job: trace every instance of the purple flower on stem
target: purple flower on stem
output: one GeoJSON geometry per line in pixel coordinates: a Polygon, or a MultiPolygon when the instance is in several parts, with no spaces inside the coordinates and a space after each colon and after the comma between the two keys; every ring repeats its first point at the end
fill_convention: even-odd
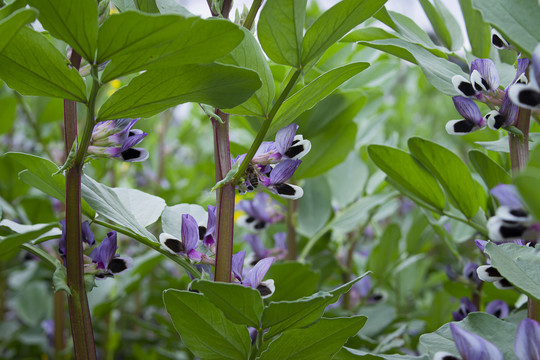
{"type": "MultiPolygon", "coordinates": [[[[82,239],[83,243],[86,242],[90,246],[95,245],[95,238],[88,221],[84,221],[81,225],[82,231],[82,239]]],[[[59,242],[59,253],[64,260],[66,255],[66,241],[65,224],[65,220],[60,220],[59,222],[62,233],[59,242]]]]}
{"type": "Polygon", "coordinates": [[[103,157],[111,157],[118,158],[127,162],[137,162],[146,160],[149,156],[148,151],[142,148],[134,148],[134,146],[141,142],[147,134],[140,130],[132,128],[139,119],[118,119],[100,122],[95,126],[93,131],[90,145],[88,149],[88,154],[103,157]]]}
{"type": "Polygon", "coordinates": [[[468,80],[460,75],[456,75],[452,78],[452,82],[457,91],[463,96],[478,99],[483,99],[483,92],[492,93],[496,92],[500,82],[499,74],[492,60],[488,59],[476,59],[471,63],[470,70],[470,79],[468,80]]]}
{"type": "Polygon", "coordinates": [[[165,233],[160,234],[159,239],[160,243],[169,251],[174,254],[185,256],[195,261],[200,262],[204,260],[211,260],[196,250],[199,239],[199,228],[195,219],[189,214],[182,214],[181,236],[181,240],[176,238],[172,235],[165,233]]]}
{"type": "Polygon", "coordinates": [[[486,123],[478,107],[474,101],[465,97],[458,96],[452,98],[457,111],[465,118],[460,120],[451,120],[446,125],[446,131],[451,135],[464,135],[477,130],[485,126],[486,123]]]}
{"type": "Polygon", "coordinates": [[[478,269],[478,264],[473,263],[469,262],[465,266],[463,270],[463,276],[469,281],[474,284],[478,284],[482,281],[478,278],[476,271],[477,267],[478,269]]]}
{"type": "Polygon", "coordinates": [[[107,236],[97,247],[93,249],[89,256],[96,265],[97,270],[103,270],[96,275],[98,278],[111,277],[131,267],[133,263],[132,259],[128,257],[120,257],[116,254],[117,248],[117,235],[116,231],[112,231],[107,234],[107,236]]]}
{"type": "Polygon", "coordinates": [[[254,254],[254,259],[249,263],[253,265],[255,264],[262,259],[266,258],[269,254],[269,252],[261,241],[259,236],[255,234],[247,234],[244,236],[244,240],[249,243],[252,249],[254,254]]]}
{"type": "MultiPolygon", "coordinates": [[[[502,352],[492,343],[473,333],[467,331],[452,322],[449,326],[456,346],[463,360],[503,360],[502,352]]],[[[459,360],[460,358],[446,352],[437,352],[434,358],[437,360],[452,360],[456,359],[459,360]]]]}
{"type": "Polygon", "coordinates": [[[245,255],[245,251],[241,251],[233,255],[232,260],[232,272],[234,279],[243,285],[258,290],[262,297],[263,298],[269,298],[275,291],[274,281],[271,279],[264,281],[262,281],[275,259],[274,257],[269,257],[261,260],[252,268],[248,271],[243,270],[243,266],[245,255]]]}
{"type": "Polygon", "coordinates": [[[456,321],[460,321],[464,319],[469,313],[473,312],[477,312],[478,310],[476,306],[470,299],[466,297],[462,297],[460,300],[460,305],[457,311],[456,312],[452,312],[453,319],[456,321]]]}
{"type": "Polygon", "coordinates": [[[247,216],[243,216],[238,219],[238,224],[252,230],[259,231],[263,229],[268,225],[283,220],[284,216],[283,214],[284,210],[282,206],[277,202],[271,199],[269,195],[265,193],[257,193],[253,199],[254,200],[242,200],[237,205],[237,209],[245,212],[247,216]]]}
{"type": "Polygon", "coordinates": [[[510,87],[508,94],[513,103],[522,108],[535,109],[540,109],[540,43],[535,49],[532,55],[529,80],[529,84],[517,83],[510,87]]]}
{"type": "Polygon", "coordinates": [[[501,319],[503,319],[508,316],[509,312],[509,308],[506,302],[502,300],[494,300],[489,303],[486,306],[485,312],[495,316],[501,319]]]}
{"type": "Polygon", "coordinates": [[[514,352],[519,360],[540,360],[540,324],[536,321],[529,318],[522,320],[518,328],[514,345],[514,352]]]}
{"type": "Polygon", "coordinates": [[[495,48],[500,49],[513,49],[513,48],[502,36],[496,29],[492,29],[491,31],[491,35],[492,43],[493,44],[495,48]]]}
{"type": "Polygon", "coordinates": [[[290,179],[298,167],[301,163],[301,160],[297,160],[285,159],[278,164],[261,178],[259,181],[272,192],[283,198],[292,199],[297,199],[303,196],[303,189],[298,186],[286,183],[286,181],[290,179]]]}
{"type": "Polygon", "coordinates": [[[217,223],[216,212],[216,206],[208,205],[207,210],[208,208],[208,217],[207,226],[203,227],[199,226],[199,236],[202,241],[204,245],[210,249],[213,249],[216,243],[215,239],[216,221],[217,223]]]}

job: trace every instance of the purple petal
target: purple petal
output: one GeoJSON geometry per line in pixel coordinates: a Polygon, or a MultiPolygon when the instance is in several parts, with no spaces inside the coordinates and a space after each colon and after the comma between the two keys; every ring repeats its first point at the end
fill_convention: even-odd
{"type": "MultiPolygon", "coordinates": [[[[535,80],[537,88],[539,85],[540,87],[540,45],[537,45],[532,55],[532,60],[531,64],[533,76],[530,78],[535,80]]],[[[518,64],[518,69],[519,67],[519,62],[518,64]]]]}
{"type": "Polygon", "coordinates": [[[462,297],[460,300],[460,305],[457,312],[452,312],[453,317],[455,322],[456,321],[460,321],[464,319],[469,313],[478,311],[477,307],[476,306],[470,299],[466,297],[462,297]]]}
{"type": "Polygon", "coordinates": [[[510,84],[507,88],[507,90],[509,86],[515,84],[520,77],[524,74],[526,70],[529,65],[529,59],[527,58],[521,58],[517,60],[517,64],[516,75],[512,82],[510,84]]]}
{"type": "Polygon", "coordinates": [[[59,221],[60,228],[62,232],[59,241],[59,252],[61,255],[65,255],[66,253],[66,238],[65,223],[66,223],[65,219],[59,221]]]}
{"type": "Polygon", "coordinates": [[[214,233],[216,229],[216,220],[217,222],[216,213],[216,206],[208,205],[207,210],[208,208],[208,220],[206,230],[206,234],[211,235],[209,234],[214,234],[214,233]]]}
{"type": "Polygon", "coordinates": [[[183,244],[185,248],[185,252],[189,254],[191,250],[195,249],[197,246],[199,235],[198,226],[196,220],[191,215],[187,214],[183,214],[182,216],[181,235],[183,244]]]}
{"type": "Polygon", "coordinates": [[[293,123],[278,131],[275,138],[276,142],[276,147],[280,154],[284,154],[291,145],[294,139],[296,132],[299,126],[293,123]]]}
{"type": "Polygon", "coordinates": [[[485,311],[486,312],[499,318],[502,319],[508,316],[509,312],[509,308],[506,302],[502,300],[494,300],[487,304],[485,311]]]}
{"type": "Polygon", "coordinates": [[[503,206],[507,206],[511,208],[522,208],[523,206],[519,195],[515,186],[511,185],[504,184],[500,184],[492,188],[490,192],[499,202],[503,206]]]}
{"type": "Polygon", "coordinates": [[[494,91],[499,87],[500,81],[499,75],[494,63],[491,59],[475,59],[471,64],[470,71],[472,75],[474,70],[477,70],[480,74],[482,78],[487,84],[487,91],[494,91]]]}
{"type": "Polygon", "coordinates": [[[523,319],[518,327],[514,345],[514,352],[519,360],[536,360],[540,359],[540,324],[534,320],[526,318],[528,319],[523,319]]]}
{"type": "Polygon", "coordinates": [[[265,258],[268,254],[268,252],[264,245],[261,241],[258,235],[252,234],[247,234],[244,236],[244,240],[245,240],[249,243],[257,258],[257,259],[261,259],[265,258]]]}
{"type": "Polygon", "coordinates": [[[455,324],[451,323],[450,328],[457,348],[459,352],[464,359],[479,360],[503,360],[502,354],[496,346],[479,336],[473,333],[467,331],[455,324]]]}
{"type": "Polygon", "coordinates": [[[89,256],[97,266],[98,269],[107,269],[110,262],[114,257],[116,253],[117,249],[117,235],[116,231],[112,231],[108,233],[106,238],[99,244],[97,248],[93,249],[89,256]]]}
{"type": "Polygon", "coordinates": [[[142,148],[130,148],[120,153],[119,157],[124,161],[129,162],[140,162],[145,160],[149,158],[149,153],[146,149],[142,148]]]}
{"type": "Polygon", "coordinates": [[[90,225],[88,221],[84,221],[82,224],[82,238],[84,242],[85,242],[90,246],[96,245],[95,244],[95,238],[93,233],[90,227],[90,225]]]}
{"type": "Polygon", "coordinates": [[[196,261],[201,261],[202,257],[202,254],[199,252],[193,249],[187,253],[188,258],[189,258],[196,261]]]}
{"type": "Polygon", "coordinates": [[[270,200],[271,200],[268,194],[264,193],[257,193],[251,203],[252,212],[252,216],[256,217],[256,218],[265,222],[271,222],[271,218],[268,213],[268,208],[270,200]]]}
{"type": "Polygon", "coordinates": [[[452,98],[456,109],[465,119],[473,121],[476,124],[480,124],[482,119],[481,113],[478,107],[474,101],[470,99],[461,96],[457,96],[452,98]]]}
{"type": "Polygon", "coordinates": [[[242,276],[244,261],[245,256],[246,252],[244,251],[240,251],[238,252],[232,256],[232,264],[231,268],[235,278],[240,281],[242,281],[242,276]]]}
{"type": "Polygon", "coordinates": [[[367,275],[353,285],[353,289],[355,289],[360,297],[360,298],[364,298],[368,295],[372,288],[371,279],[370,275],[367,275]]]}
{"type": "Polygon", "coordinates": [[[137,129],[134,129],[130,131],[128,136],[124,142],[121,149],[122,152],[134,146],[142,141],[147,135],[147,133],[146,133],[141,130],[137,129]]]}
{"type": "Polygon", "coordinates": [[[273,257],[269,257],[259,261],[246,275],[243,281],[244,286],[249,286],[253,288],[257,288],[263,279],[272,264],[276,259],[273,257]]]}
{"type": "Polygon", "coordinates": [[[478,266],[477,264],[469,262],[470,263],[467,263],[463,270],[463,276],[468,280],[472,282],[477,284],[481,282],[482,281],[478,278],[476,270],[477,270],[478,266]]]}
{"type": "Polygon", "coordinates": [[[281,184],[288,180],[294,173],[302,161],[300,160],[295,160],[285,159],[275,166],[270,175],[270,185],[281,184]]]}
{"type": "Polygon", "coordinates": [[[276,232],[273,237],[275,242],[275,247],[279,249],[287,250],[287,246],[286,242],[287,234],[284,232],[276,232]]]}
{"type": "Polygon", "coordinates": [[[485,247],[488,241],[480,239],[476,239],[475,241],[475,245],[483,252],[485,251],[485,247]]]}
{"type": "Polygon", "coordinates": [[[503,116],[504,120],[504,124],[501,126],[508,126],[514,124],[517,119],[519,107],[513,103],[508,95],[508,90],[506,90],[499,112],[503,116]]]}

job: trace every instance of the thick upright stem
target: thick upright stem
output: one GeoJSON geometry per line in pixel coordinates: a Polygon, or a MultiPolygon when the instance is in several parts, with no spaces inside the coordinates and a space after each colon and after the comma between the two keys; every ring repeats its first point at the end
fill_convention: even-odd
{"type": "MultiPolygon", "coordinates": [[[[84,269],[81,224],[82,220],[81,209],[81,186],[82,168],[94,125],[95,101],[99,87],[97,76],[97,69],[92,69],[93,82],[87,110],[87,117],[85,127],[73,166],[67,171],[66,178],[66,253],[67,283],[71,292],[68,300],[71,328],[74,346],[75,358],[79,360],[86,359],[96,359],[96,355],[93,331],[84,278],[84,269]]],[[[71,104],[65,111],[66,124],[65,133],[69,130],[71,134],[65,134],[67,148],[68,152],[76,138],[76,109],[75,104],[71,104]]]]}
{"type": "Polygon", "coordinates": [[[296,213],[297,205],[297,200],[288,199],[287,202],[287,239],[286,237],[288,254],[287,257],[288,260],[296,260],[298,255],[296,236],[296,228],[294,222],[294,218],[296,213]]]}
{"type": "Polygon", "coordinates": [[[253,2],[247,16],[243,26],[249,30],[251,30],[255,18],[258,11],[258,10],[262,4],[262,0],[253,0],[253,2]]]}
{"type": "MultiPolygon", "coordinates": [[[[216,228],[217,240],[216,254],[215,281],[231,282],[232,250],[233,245],[235,192],[234,185],[228,184],[217,191],[216,196],[217,210],[216,208],[217,222],[216,228]]],[[[214,148],[215,172],[216,182],[222,180],[224,176],[228,173],[231,167],[229,140],[229,115],[224,113],[216,108],[216,114],[223,120],[223,124],[216,120],[212,119],[214,138],[214,148]]]]}
{"type": "Polygon", "coordinates": [[[64,336],[65,328],[65,291],[59,291],[54,294],[54,346],[55,358],[59,359],[61,354],[65,348],[65,334],[64,336]]]}

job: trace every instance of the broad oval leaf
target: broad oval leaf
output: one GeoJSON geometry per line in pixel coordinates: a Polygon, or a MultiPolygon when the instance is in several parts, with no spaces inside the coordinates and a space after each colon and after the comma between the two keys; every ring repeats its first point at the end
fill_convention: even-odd
{"type": "Polygon", "coordinates": [[[369,18],[374,14],[385,4],[387,0],[342,0],[324,13],[318,18],[306,32],[303,40],[302,65],[306,65],[324,53],[328,48],[356,26],[369,18]]]}
{"type": "Polygon", "coordinates": [[[301,59],[303,31],[304,27],[306,4],[307,0],[268,0],[262,9],[257,27],[257,34],[262,47],[270,59],[277,63],[292,66],[298,68],[301,66],[301,59]]]}
{"type": "Polygon", "coordinates": [[[420,161],[439,181],[443,187],[448,193],[452,201],[469,220],[478,212],[480,205],[476,190],[476,185],[465,163],[454,153],[442,146],[430,141],[416,137],[408,139],[408,145],[412,155],[420,161]]]}
{"type": "Polygon", "coordinates": [[[498,270],[500,274],[516,287],[524,293],[540,301],[540,258],[536,250],[530,247],[517,245],[518,244],[508,243],[497,245],[490,242],[486,246],[485,251],[489,256],[491,260],[491,264],[498,270]]]}
{"type": "Polygon", "coordinates": [[[529,58],[540,41],[540,23],[538,20],[540,17],[540,6],[536,0],[516,0],[512,1],[502,0],[472,0],[473,7],[480,11],[485,21],[497,29],[509,43],[513,45],[526,56],[529,58]]]}
{"type": "Polygon", "coordinates": [[[479,58],[485,58],[489,57],[491,45],[491,30],[489,25],[485,23],[480,12],[472,7],[472,0],[459,0],[459,2],[465,23],[467,30],[468,38],[471,45],[472,54],[479,58]]]}
{"type": "Polygon", "coordinates": [[[327,179],[321,175],[320,177],[309,179],[303,184],[304,196],[298,200],[297,223],[298,221],[297,231],[301,234],[309,238],[313,237],[317,232],[323,228],[330,217],[332,213],[332,209],[330,188],[327,179]]]}
{"type": "Polygon", "coordinates": [[[98,27],[98,2],[94,0],[27,0],[28,4],[40,10],[38,19],[45,29],[49,31],[53,36],[66,42],[78,53],[89,62],[93,63],[96,51],[98,27]]]}
{"type": "Polygon", "coordinates": [[[310,109],[333,92],[341,84],[355,75],[369,67],[369,63],[361,62],[350,64],[337,68],[331,70],[321,75],[284,101],[275,116],[269,130],[269,134],[274,133],[291,123],[300,115],[304,112],[310,109]]]}
{"type": "Polygon", "coordinates": [[[98,117],[99,121],[110,119],[142,117],[149,117],[175,105],[187,102],[199,102],[222,108],[230,108],[238,105],[245,101],[262,85],[258,76],[254,71],[231,66],[216,64],[188,64],[165,70],[149,70],[135,78],[126,86],[115,92],[103,105],[99,111],[98,117]]]}
{"type": "Polygon", "coordinates": [[[482,178],[489,189],[491,189],[497,185],[501,183],[507,184],[511,184],[512,180],[509,174],[498,164],[494,161],[487,155],[480,151],[476,150],[471,150],[468,154],[469,159],[471,163],[475,169],[482,178]]]}
{"type": "Polygon", "coordinates": [[[247,29],[243,28],[244,38],[242,42],[228,55],[218,60],[219,63],[234,65],[239,67],[251,69],[257,72],[262,82],[262,85],[249,100],[238,106],[224,111],[233,114],[259,116],[264,117],[269,113],[272,106],[275,93],[275,88],[272,73],[265,57],[257,41],[247,29]]]}
{"type": "Polygon", "coordinates": [[[320,273],[311,269],[309,264],[304,264],[297,262],[280,262],[272,265],[266,275],[266,279],[273,279],[275,283],[275,291],[271,298],[272,301],[295,300],[313,294],[319,282],[320,273]]]}
{"type": "Polygon", "coordinates": [[[22,9],[13,13],[4,19],[0,20],[0,54],[4,48],[18,32],[23,26],[35,20],[37,13],[34,9],[22,9]]]}
{"type": "Polygon", "coordinates": [[[433,4],[428,0],[420,0],[420,3],[432,25],[435,32],[446,48],[452,50],[456,50],[462,47],[463,43],[463,39],[459,25],[457,21],[443,3],[439,0],[435,0],[435,4],[433,4]]]}
{"type": "Polygon", "coordinates": [[[225,283],[202,280],[194,280],[189,288],[201,291],[216,307],[220,309],[229,320],[236,324],[247,325],[258,329],[261,323],[264,306],[262,298],[259,292],[255,289],[238,284],[225,283]]]}
{"type": "Polygon", "coordinates": [[[323,318],[313,325],[304,329],[294,329],[281,336],[269,344],[267,348],[258,359],[263,360],[271,360],[278,359],[283,360],[292,359],[296,360],[327,359],[331,359],[341,348],[349,338],[357,334],[367,321],[365,316],[358,315],[345,318],[323,318]]]}
{"type": "Polygon", "coordinates": [[[445,205],[445,197],[436,179],[408,153],[396,148],[382,145],[370,145],[368,148],[368,153],[370,157],[379,168],[398,184],[410,192],[419,199],[430,206],[435,210],[441,212],[445,205]]]}
{"type": "Polygon", "coordinates": [[[70,67],[68,60],[41,34],[28,28],[22,28],[0,54],[0,78],[6,82],[8,86],[24,95],[45,96],[57,97],[80,102],[86,102],[86,89],[84,81],[76,69],[70,67]]]}
{"type": "Polygon", "coordinates": [[[198,357],[205,360],[240,359],[247,359],[249,354],[251,342],[248,331],[246,326],[234,324],[226,318],[222,311],[217,308],[203,295],[187,291],[169,289],[164,291],[163,298],[166,309],[170,316],[175,328],[188,348],[198,357]]]}

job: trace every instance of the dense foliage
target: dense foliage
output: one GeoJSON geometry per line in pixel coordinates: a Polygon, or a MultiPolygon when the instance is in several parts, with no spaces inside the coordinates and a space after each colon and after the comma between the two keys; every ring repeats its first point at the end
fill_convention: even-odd
{"type": "Polygon", "coordinates": [[[250,8],[230,15],[231,0],[208,1],[210,18],[197,17],[173,0],[0,0],[0,311],[0,358],[155,359],[499,359],[540,360],[540,259],[536,245],[540,236],[540,147],[535,148],[540,121],[540,6],[536,0],[460,0],[466,34],[441,0],[418,0],[435,31],[427,33],[410,18],[385,8],[386,0],[340,0],[325,12],[308,0],[254,0],[250,8]]]}

